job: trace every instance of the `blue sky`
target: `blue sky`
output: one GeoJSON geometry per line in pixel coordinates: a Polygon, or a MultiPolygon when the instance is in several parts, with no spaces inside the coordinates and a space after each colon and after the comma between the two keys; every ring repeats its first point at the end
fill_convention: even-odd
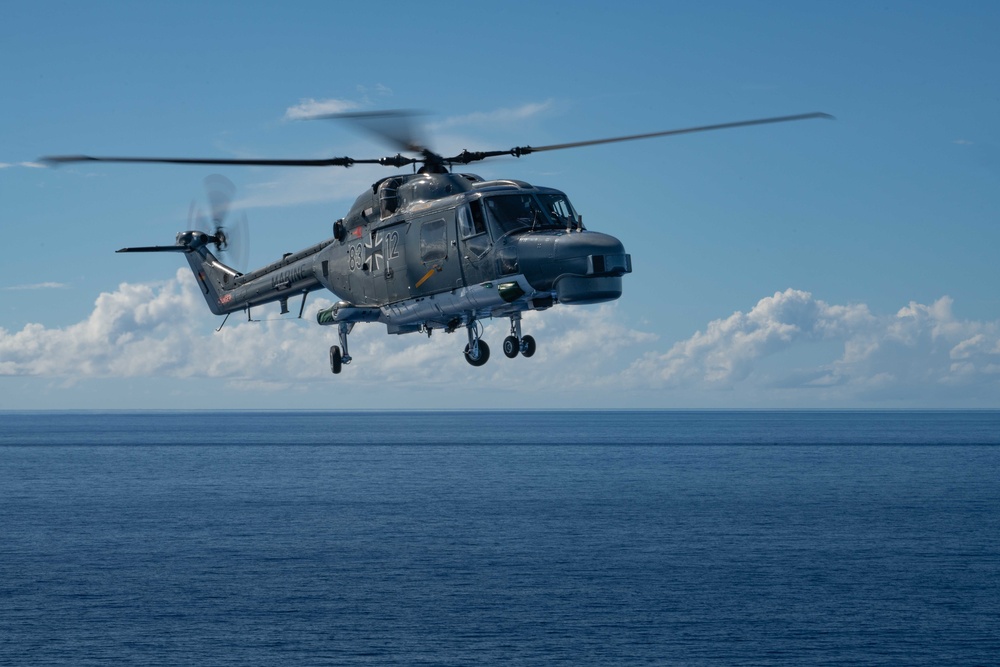
{"type": "MultiPolygon", "coordinates": [[[[1000,407],[999,207],[1000,5],[988,2],[798,3],[508,3],[490,7],[464,3],[68,3],[8,3],[1,23],[0,224],[5,241],[0,269],[0,409],[129,408],[882,407],[897,408],[1000,407]],[[173,242],[212,167],[89,165],[39,169],[38,156],[71,153],[243,157],[377,157],[395,152],[344,123],[294,120],[301,108],[425,110],[426,138],[440,152],[548,144],[819,110],[837,118],[584,148],[479,164],[469,169],[485,177],[512,177],[565,190],[590,228],[618,235],[634,259],[622,299],[612,305],[557,308],[524,320],[540,349],[532,360],[495,358],[478,370],[464,363],[462,335],[388,337],[381,325],[358,326],[351,340],[355,363],[334,378],[325,359],[334,336],[310,315],[333,296],[311,299],[305,320],[279,320],[276,305],[263,323],[229,322],[220,334],[176,256],[115,256],[117,247],[173,242]]],[[[392,170],[372,166],[344,169],[228,169],[251,225],[250,264],[259,265],[325,238],[359,192],[392,170]]],[[[507,323],[496,320],[485,335],[498,351],[507,323]]]]}

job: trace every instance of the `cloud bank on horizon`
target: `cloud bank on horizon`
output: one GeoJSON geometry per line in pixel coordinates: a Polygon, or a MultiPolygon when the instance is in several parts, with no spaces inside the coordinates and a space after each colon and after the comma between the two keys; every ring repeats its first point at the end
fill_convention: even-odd
{"type": "MultiPolygon", "coordinates": [[[[481,369],[468,366],[460,353],[464,336],[387,336],[382,325],[357,327],[350,341],[355,362],[342,377],[347,386],[406,385],[444,388],[460,383],[482,386],[511,386],[540,395],[573,390],[685,394],[746,403],[746,396],[795,392],[822,405],[832,400],[862,405],[870,401],[919,400],[928,407],[974,397],[995,404],[1000,388],[1000,323],[960,320],[954,316],[951,299],[945,296],[930,304],[910,303],[891,315],[874,314],[865,304],[832,305],[800,290],[789,289],[761,299],[751,308],[711,322],[703,329],[668,347],[653,333],[636,328],[621,319],[615,304],[581,308],[560,307],[544,314],[527,313],[524,327],[540,340],[539,353],[529,362],[512,362],[500,357],[481,369]],[[831,352],[825,363],[804,367],[780,363],[783,354],[814,344],[826,344],[831,352]]],[[[0,328],[0,375],[67,379],[160,377],[218,379],[265,392],[295,384],[331,381],[325,357],[336,333],[313,323],[312,318],[230,322],[218,333],[189,271],[182,267],[170,281],[122,285],[99,296],[87,319],[58,329],[34,322],[13,333],[0,328]]],[[[485,338],[498,341],[506,334],[506,319],[489,324],[485,338]]],[[[331,302],[314,298],[307,314],[331,302]]],[[[266,319],[270,310],[254,314],[266,319]]]]}
{"type": "Polygon", "coordinates": [[[830,305],[801,290],[788,289],[760,300],[751,310],[714,321],[688,339],[675,344],[665,353],[648,353],[631,365],[630,372],[652,386],[667,387],[697,386],[730,389],[746,383],[769,387],[805,390],[830,390],[862,400],[948,395],[952,398],[990,395],[995,400],[1000,381],[1000,329],[997,322],[966,321],[955,318],[952,298],[945,296],[928,305],[911,302],[892,315],[874,315],[865,304],[830,305]],[[841,351],[840,357],[813,368],[798,368],[778,376],[759,373],[763,360],[795,347],[833,340],[841,351]]]}

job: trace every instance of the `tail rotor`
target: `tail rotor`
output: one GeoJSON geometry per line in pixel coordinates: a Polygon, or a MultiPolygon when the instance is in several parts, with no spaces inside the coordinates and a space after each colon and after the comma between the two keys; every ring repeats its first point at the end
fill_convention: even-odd
{"type": "Polygon", "coordinates": [[[199,206],[193,202],[189,212],[189,222],[191,228],[205,233],[228,265],[242,272],[246,270],[249,252],[249,229],[245,212],[239,211],[230,217],[230,209],[236,193],[235,185],[226,177],[218,174],[214,174],[205,178],[205,185],[210,212],[210,220],[199,206]]]}

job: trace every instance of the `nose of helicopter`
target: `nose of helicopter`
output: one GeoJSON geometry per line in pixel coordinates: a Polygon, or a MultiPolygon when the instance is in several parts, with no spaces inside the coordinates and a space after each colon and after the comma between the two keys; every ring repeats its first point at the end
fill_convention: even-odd
{"type": "Polygon", "coordinates": [[[579,304],[596,303],[618,299],[622,293],[622,275],[631,272],[631,258],[618,238],[598,232],[582,231],[578,232],[539,232],[524,234],[517,239],[518,264],[527,281],[538,291],[555,291],[558,302],[579,304]]]}

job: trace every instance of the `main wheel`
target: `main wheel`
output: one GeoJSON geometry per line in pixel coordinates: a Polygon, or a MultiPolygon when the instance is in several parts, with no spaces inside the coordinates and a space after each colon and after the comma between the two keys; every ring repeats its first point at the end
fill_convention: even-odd
{"type": "Polygon", "coordinates": [[[339,374],[342,369],[342,354],[339,346],[331,346],[330,351],[330,363],[332,374],[339,374]]]}
{"type": "Polygon", "coordinates": [[[534,338],[530,335],[526,335],[521,338],[520,347],[521,354],[525,357],[532,357],[536,350],[536,343],[534,338]]]}
{"type": "Polygon", "coordinates": [[[469,344],[466,345],[464,352],[465,357],[469,364],[476,366],[482,366],[488,361],[490,354],[489,346],[484,341],[480,340],[478,343],[478,355],[474,358],[471,353],[471,348],[469,344]]]}
{"type": "Polygon", "coordinates": [[[520,345],[518,339],[512,335],[505,338],[503,345],[503,351],[506,357],[513,359],[520,353],[520,345]]]}

